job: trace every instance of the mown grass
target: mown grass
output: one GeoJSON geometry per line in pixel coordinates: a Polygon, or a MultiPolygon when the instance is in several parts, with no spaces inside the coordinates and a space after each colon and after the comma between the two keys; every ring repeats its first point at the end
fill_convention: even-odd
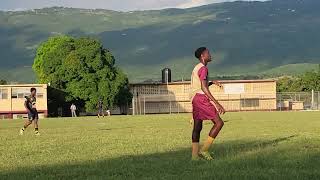
{"type": "MultiPolygon", "coordinates": [[[[33,128],[28,129],[23,137],[17,134],[22,124],[22,120],[6,120],[0,121],[0,179],[151,179],[277,179],[320,179],[320,112],[251,112],[249,113],[229,113],[223,117],[226,122],[223,130],[211,150],[216,159],[210,162],[190,162],[190,154],[191,129],[189,124],[190,114],[172,115],[126,116],[117,116],[100,119],[95,117],[67,118],[41,120],[40,128],[41,136],[36,138],[33,134],[33,128]]],[[[202,140],[206,139],[206,134],[211,126],[211,122],[206,122],[202,135],[202,140]]]]}

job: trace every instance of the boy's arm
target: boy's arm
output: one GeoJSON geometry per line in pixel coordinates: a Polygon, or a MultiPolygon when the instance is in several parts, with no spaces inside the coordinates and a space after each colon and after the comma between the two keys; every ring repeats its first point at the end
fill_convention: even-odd
{"type": "Polygon", "coordinates": [[[30,111],[27,104],[28,103],[28,99],[26,99],[24,103],[24,106],[28,113],[29,111],[30,113],[30,111]]]}
{"type": "Polygon", "coordinates": [[[220,114],[224,114],[225,112],[225,110],[218,101],[214,98],[209,90],[208,85],[208,81],[206,80],[201,80],[201,88],[202,90],[209,99],[214,102],[215,105],[217,109],[220,114]]]}
{"type": "Polygon", "coordinates": [[[208,84],[209,87],[213,85],[213,84],[221,88],[223,88],[223,85],[218,81],[209,81],[208,84]]]}

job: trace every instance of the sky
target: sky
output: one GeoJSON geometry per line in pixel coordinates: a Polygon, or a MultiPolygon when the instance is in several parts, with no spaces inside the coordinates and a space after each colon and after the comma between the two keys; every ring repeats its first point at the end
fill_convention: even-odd
{"type": "Polygon", "coordinates": [[[40,8],[47,7],[58,6],[78,8],[81,8],[96,9],[94,8],[125,11],[140,10],[156,9],[171,8],[186,8],[198,6],[213,3],[231,1],[233,0],[0,0],[0,10],[20,10],[40,8]]]}

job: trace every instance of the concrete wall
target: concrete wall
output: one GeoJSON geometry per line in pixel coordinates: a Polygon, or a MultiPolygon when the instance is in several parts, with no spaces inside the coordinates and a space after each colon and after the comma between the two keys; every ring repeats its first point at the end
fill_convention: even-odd
{"type": "MultiPolygon", "coordinates": [[[[255,80],[249,81],[243,80],[245,81],[221,81],[221,82],[225,88],[222,89],[217,86],[211,86],[210,90],[216,99],[225,107],[227,111],[249,111],[272,110],[276,110],[276,82],[271,80],[255,80]]],[[[131,111],[135,111],[135,114],[162,113],[192,112],[192,107],[189,96],[190,86],[190,82],[177,82],[179,83],[159,84],[135,84],[131,85],[131,90],[134,95],[133,104],[131,111]]]]}

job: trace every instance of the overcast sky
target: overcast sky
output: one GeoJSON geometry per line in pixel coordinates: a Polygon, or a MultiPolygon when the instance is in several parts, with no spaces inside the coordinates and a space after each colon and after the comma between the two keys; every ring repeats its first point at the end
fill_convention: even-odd
{"type": "Polygon", "coordinates": [[[96,8],[116,10],[126,11],[135,10],[157,9],[161,9],[171,7],[184,8],[198,6],[211,3],[223,2],[228,1],[233,1],[231,0],[0,0],[0,10],[19,10],[39,8],[57,6],[71,7],[78,8],[87,8],[92,9],[96,8]]]}

